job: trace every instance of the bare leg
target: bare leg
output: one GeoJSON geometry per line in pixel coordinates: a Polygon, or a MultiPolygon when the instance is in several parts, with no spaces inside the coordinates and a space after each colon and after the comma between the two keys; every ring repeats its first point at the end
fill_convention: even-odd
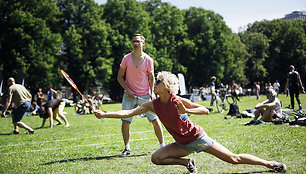
{"type": "Polygon", "coordinates": [[[255,115],[254,120],[256,120],[261,116],[259,115],[263,115],[265,111],[264,110],[263,108],[258,108],[257,110],[256,108],[254,115],[255,115]]]}
{"type": "Polygon", "coordinates": [[[272,121],[272,117],[275,113],[273,109],[274,108],[267,108],[263,115],[264,116],[260,119],[263,121],[272,121]]]}
{"type": "Polygon", "coordinates": [[[129,145],[130,141],[130,128],[129,130],[130,123],[123,121],[122,122],[122,134],[124,142],[125,145],[129,145]]]}
{"type": "Polygon", "coordinates": [[[190,154],[190,152],[182,148],[175,143],[171,143],[171,144],[164,146],[166,147],[161,148],[153,153],[151,159],[152,162],[157,165],[181,165],[187,167],[188,165],[189,159],[185,159],[181,158],[190,154]]]}
{"type": "Polygon", "coordinates": [[[215,142],[211,147],[205,150],[204,151],[215,156],[220,159],[226,162],[233,164],[241,164],[260,165],[265,166],[269,168],[273,168],[275,163],[276,162],[271,161],[267,161],[252,155],[246,154],[235,154],[230,151],[223,146],[217,142],[215,142]]]}
{"type": "Polygon", "coordinates": [[[18,125],[13,123],[14,127],[14,130],[17,132],[19,132],[19,127],[17,126],[18,125]]]}
{"type": "Polygon", "coordinates": [[[162,131],[162,127],[159,121],[157,120],[155,120],[152,122],[156,136],[157,137],[160,144],[164,143],[163,133],[162,131]]]}
{"type": "Polygon", "coordinates": [[[43,120],[41,128],[43,128],[47,119],[48,118],[43,118],[43,120]]]}
{"type": "Polygon", "coordinates": [[[15,127],[15,131],[16,129],[16,125],[18,128],[18,126],[25,129],[29,131],[33,131],[34,130],[25,124],[26,123],[20,122],[15,123],[17,122],[13,122],[13,123],[15,127]]]}
{"type": "Polygon", "coordinates": [[[69,125],[69,124],[65,116],[62,112],[59,112],[58,115],[64,120],[65,124],[65,125],[69,125]]]}

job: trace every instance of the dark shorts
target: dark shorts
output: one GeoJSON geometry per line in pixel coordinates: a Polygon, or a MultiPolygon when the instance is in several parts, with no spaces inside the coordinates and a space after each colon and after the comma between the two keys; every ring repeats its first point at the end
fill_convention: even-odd
{"type": "Polygon", "coordinates": [[[21,121],[21,120],[23,117],[26,111],[30,110],[31,106],[31,102],[30,101],[26,101],[28,102],[24,102],[20,107],[14,109],[12,113],[13,115],[13,122],[16,122],[14,123],[21,121]]]}

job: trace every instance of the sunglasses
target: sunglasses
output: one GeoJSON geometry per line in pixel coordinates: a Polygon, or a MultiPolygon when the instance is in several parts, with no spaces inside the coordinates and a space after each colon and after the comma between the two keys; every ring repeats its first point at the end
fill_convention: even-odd
{"type": "Polygon", "coordinates": [[[157,85],[161,82],[163,82],[159,79],[155,81],[155,85],[157,85]]]}
{"type": "Polygon", "coordinates": [[[132,43],[139,43],[143,41],[137,40],[133,40],[132,43]]]}

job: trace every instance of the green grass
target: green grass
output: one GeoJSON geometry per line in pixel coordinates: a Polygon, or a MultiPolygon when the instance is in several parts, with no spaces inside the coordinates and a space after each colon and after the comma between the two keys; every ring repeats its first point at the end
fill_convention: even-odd
{"type": "MultiPolygon", "coordinates": [[[[42,121],[38,116],[24,117],[23,122],[36,129],[35,135],[27,135],[25,129],[20,129],[20,135],[9,134],[14,130],[10,118],[0,118],[0,173],[104,173],[187,173],[187,169],[182,166],[162,166],[154,165],[150,159],[153,152],[159,148],[159,144],[157,139],[154,134],[152,125],[144,118],[136,117],[133,121],[131,128],[132,135],[131,140],[131,146],[133,154],[130,157],[122,158],[117,157],[123,149],[123,142],[121,132],[121,121],[118,119],[107,119],[103,122],[97,119],[92,115],[73,115],[73,107],[65,107],[67,117],[71,125],[70,127],[66,128],[62,125],[56,126],[52,129],[48,128],[38,129],[42,121]]],[[[288,168],[288,174],[305,173],[306,169],[306,160],[305,127],[298,127],[286,125],[270,125],[245,126],[241,124],[250,121],[250,119],[223,119],[226,113],[220,114],[215,112],[216,108],[210,114],[206,116],[198,116],[192,115],[190,119],[201,126],[211,137],[235,153],[249,153],[264,159],[280,161],[286,163],[288,168]]],[[[188,156],[196,159],[197,166],[199,173],[269,173],[272,171],[262,166],[238,165],[232,165],[219,160],[215,157],[205,153],[199,153],[188,156]]],[[[243,97],[239,104],[240,112],[248,108],[253,108],[258,101],[253,97],[243,97]]],[[[121,110],[121,104],[105,104],[103,109],[107,111],[121,110]]],[[[169,133],[163,128],[166,144],[174,142],[169,133]]],[[[289,99],[282,95],[279,97],[285,106],[289,104],[289,99]]],[[[306,96],[304,93],[301,97],[303,108],[306,108],[306,96]]],[[[197,102],[205,106],[209,106],[209,101],[202,101],[197,102]]],[[[263,101],[265,97],[263,95],[259,101],[263,101]]],[[[46,126],[50,125],[47,121],[46,126]]]]}

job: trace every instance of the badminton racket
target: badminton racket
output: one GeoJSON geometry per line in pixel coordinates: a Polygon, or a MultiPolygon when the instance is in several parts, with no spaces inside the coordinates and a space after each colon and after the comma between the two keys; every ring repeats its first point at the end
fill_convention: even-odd
{"type": "Polygon", "coordinates": [[[61,72],[64,77],[69,83],[81,96],[90,106],[90,107],[93,111],[94,109],[91,104],[91,103],[88,102],[88,101],[82,94],[79,90],[77,86],[74,82],[64,70],[61,70],[61,72]]]}

